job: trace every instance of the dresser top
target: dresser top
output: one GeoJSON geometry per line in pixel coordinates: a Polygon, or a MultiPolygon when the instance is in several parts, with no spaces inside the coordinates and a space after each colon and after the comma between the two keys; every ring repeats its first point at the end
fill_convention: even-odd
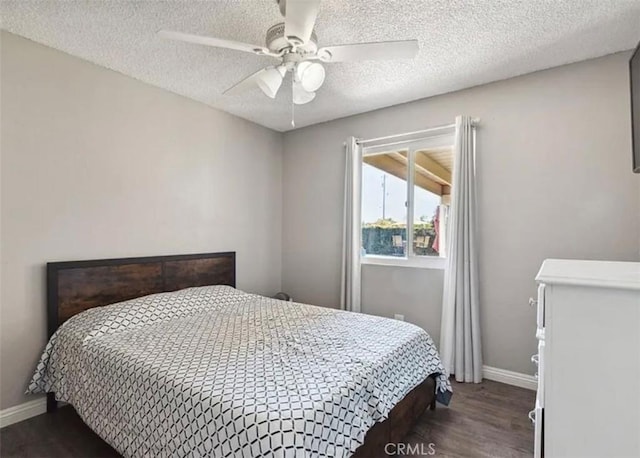
{"type": "Polygon", "coordinates": [[[579,260],[547,259],[543,263],[536,277],[536,281],[547,284],[579,285],[610,288],[640,290],[640,262],[623,262],[579,260]]]}

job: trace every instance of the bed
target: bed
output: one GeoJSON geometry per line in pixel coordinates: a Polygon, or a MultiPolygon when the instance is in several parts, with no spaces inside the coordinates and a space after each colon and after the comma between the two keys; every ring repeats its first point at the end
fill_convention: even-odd
{"type": "Polygon", "coordinates": [[[434,406],[436,398],[447,404],[451,391],[432,340],[423,330],[405,322],[262,297],[235,289],[235,252],[56,263],[48,263],[48,329],[50,338],[27,392],[48,394],[48,411],[54,411],[59,400],[72,404],[85,423],[124,456],[380,456],[386,443],[400,441],[428,405],[434,406]]]}

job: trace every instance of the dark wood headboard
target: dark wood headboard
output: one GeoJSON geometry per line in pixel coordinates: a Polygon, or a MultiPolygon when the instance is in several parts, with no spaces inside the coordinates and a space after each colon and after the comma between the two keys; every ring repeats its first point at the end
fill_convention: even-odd
{"type": "Polygon", "coordinates": [[[190,287],[212,285],[229,285],[235,287],[235,252],[212,253],[130,258],[60,262],[47,262],[47,290],[48,332],[49,338],[65,320],[85,310],[155,293],[173,291],[190,287]]]}

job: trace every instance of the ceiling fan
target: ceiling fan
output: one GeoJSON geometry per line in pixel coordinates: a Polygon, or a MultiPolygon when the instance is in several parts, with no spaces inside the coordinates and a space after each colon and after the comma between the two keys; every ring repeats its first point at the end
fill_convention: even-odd
{"type": "Polygon", "coordinates": [[[350,44],[330,46],[318,48],[316,35],[313,31],[320,5],[320,0],[276,0],[285,23],[279,23],[269,28],[266,35],[266,47],[254,45],[228,40],[173,31],[163,30],[157,32],[164,38],[198,44],[235,50],[273,57],[279,60],[279,64],[262,69],[246,78],[225,91],[224,94],[238,94],[257,85],[268,97],[275,98],[287,73],[292,72],[292,83],[293,103],[300,105],[312,101],[325,80],[325,70],[322,63],[368,60],[382,60],[414,57],[418,50],[418,40],[408,40],[350,44]]]}

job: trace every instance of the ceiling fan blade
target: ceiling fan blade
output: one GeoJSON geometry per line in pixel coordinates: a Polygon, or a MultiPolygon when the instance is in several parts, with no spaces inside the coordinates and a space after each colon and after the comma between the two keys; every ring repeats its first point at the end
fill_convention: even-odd
{"type": "Polygon", "coordinates": [[[269,50],[263,47],[234,41],[185,33],[166,30],[161,30],[157,33],[164,38],[191,43],[222,48],[230,49],[257,54],[268,54],[269,50]]]}
{"type": "Polygon", "coordinates": [[[374,60],[385,60],[407,58],[414,58],[419,49],[418,40],[404,40],[402,41],[395,41],[364,43],[340,45],[324,47],[318,50],[317,55],[324,62],[338,62],[351,61],[374,60]]]}
{"type": "Polygon", "coordinates": [[[300,45],[308,42],[311,37],[320,6],[320,0],[280,0],[281,2],[285,1],[285,38],[292,44],[300,45]]]}
{"type": "Polygon", "coordinates": [[[242,80],[223,92],[223,94],[228,95],[234,95],[242,93],[248,90],[258,86],[258,82],[262,74],[268,70],[266,69],[262,69],[242,80]]]}

